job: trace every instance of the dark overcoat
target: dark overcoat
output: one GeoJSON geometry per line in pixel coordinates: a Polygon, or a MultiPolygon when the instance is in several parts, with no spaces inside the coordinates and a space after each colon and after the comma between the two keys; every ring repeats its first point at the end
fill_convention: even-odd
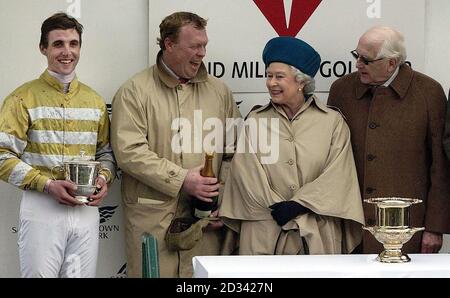
{"type": "MultiPolygon", "coordinates": [[[[351,132],[351,138],[362,198],[389,197],[404,197],[422,199],[423,203],[411,206],[411,227],[425,227],[427,231],[446,233],[450,231],[449,165],[445,157],[442,142],[446,108],[446,97],[440,84],[428,76],[412,70],[408,65],[402,65],[397,76],[388,87],[379,87],[374,91],[360,82],[358,74],[354,72],[339,79],[332,84],[327,104],[338,107],[345,117],[351,132]]],[[[363,237],[363,253],[379,253],[382,247],[367,230],[363,237]]],[[[422,233],[417,233],[404,247],[405,252],[416,253],[420,252],[422,233]]],[[[367,226],[375,225],[375,209],[373,205],[364,203],[364,212],[367,226]]]]}

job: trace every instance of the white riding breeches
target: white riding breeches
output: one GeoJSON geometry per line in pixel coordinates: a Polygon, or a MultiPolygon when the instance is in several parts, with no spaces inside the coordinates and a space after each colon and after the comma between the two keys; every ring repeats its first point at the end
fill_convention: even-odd
{"type": "Polygon", "coordinates": [[[99,215],[98,208],[81,205],[73,207],[61,204],[55,199],[47,194],[34,191],[24,191],[20,207],[18,239],[21,277],[95,277],[96,272],[99,238],[99,215]]]}

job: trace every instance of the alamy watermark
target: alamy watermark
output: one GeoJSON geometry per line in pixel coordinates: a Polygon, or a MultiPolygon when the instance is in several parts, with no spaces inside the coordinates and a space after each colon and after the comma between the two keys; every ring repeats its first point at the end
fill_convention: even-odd
{"type": "Polygon", "coordinates": [[[81,18],[81,0],[66,0],[66,2],[70,4],[67,8],[66,11],[67,14],[77,19],[81,18]]]}
{"type": "Polygon", "coordinates": [[[375,18],[381,18],[381,0],[365,0],[368,2],[366,3],[371,3],[368,7],[366,11],[366,13],[367,17],[372,19],[375,18]]]}
{"type": "Polygon", "coordinates": [[[68,278],[81,278],[81,261],[79,255],[75,254],[70,254],[67,258],[67,263],[70,263],[68,264],[66,273],[68,278]]]}
{"type": "Polygon", "coordinates": [[[175,132],[171,142],[171,148],[174,153],[199,153],[206,152],[227,153],[251,153],[259,155],[262,164],[272,164],[277,162],[279,157],[279,119],[275,118],[250,118],[246,120],[239,118],[226,118],[225,121],[215,117],[203,119],[203,114],[201,110],[195,110],[193,120],[185,118],[177,118],[172,121],[171,128],[175,132]]]}

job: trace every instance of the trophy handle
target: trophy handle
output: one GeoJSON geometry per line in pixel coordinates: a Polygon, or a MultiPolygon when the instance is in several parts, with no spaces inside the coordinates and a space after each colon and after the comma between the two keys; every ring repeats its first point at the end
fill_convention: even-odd
{"type": "Polygon", "coordinates": [[[361,227],[365,230],[366,230],[373,234],[375,233],[375,228],[374,226],[368,227],[365,226],[361,227]]]}
{"type": "Polygon", "coordinates": [[[58,180],[57,179],[54,174],[54,171],[57,170],[60,172],[64,172],[64,167],[62,166],[55,166],[51,168],[51,175],[54,180],[58,180]]]}
{"type": "Polygon", "coordinates": [[[415,234],[417,232],[425,230],[425,228],[423,227],[417,227],[415,228],[410,228],[410,234],[411,236],[415,234]]]}

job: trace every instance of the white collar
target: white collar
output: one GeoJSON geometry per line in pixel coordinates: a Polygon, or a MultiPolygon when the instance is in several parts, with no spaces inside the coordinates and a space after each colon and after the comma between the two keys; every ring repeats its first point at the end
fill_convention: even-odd
{"type": "Polygon", "coordinates": [[[57,73],[52,71],[48,69],[47,69],[50,75],[58,80],[60,83],[64,84],[68,84],[72,82],[75,77],[75,70],[70,73],[71,74],[66,75],[57,73]]]}
{"type": "Polygon", "coordinates": [[[387,87],[388,87],[396,77],[398,74],[399,70],[399,66],[397,66],[396,70],[394,72],[388,80],[383,84],[380,86],[387,87]]]}

